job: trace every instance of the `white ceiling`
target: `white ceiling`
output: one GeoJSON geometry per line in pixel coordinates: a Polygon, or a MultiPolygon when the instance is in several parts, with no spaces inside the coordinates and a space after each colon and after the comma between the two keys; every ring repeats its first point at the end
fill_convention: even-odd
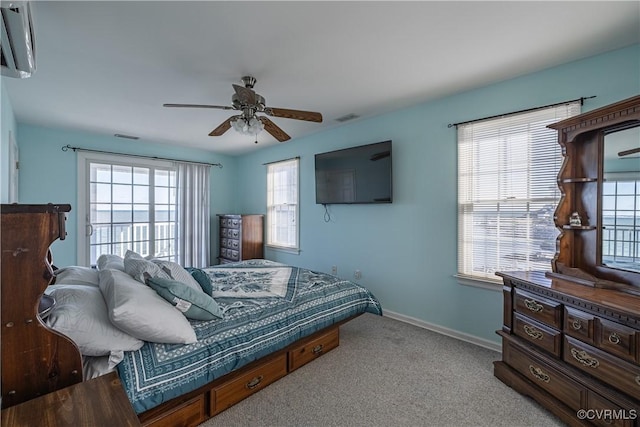
{"type": "Polygon", "coordinates": [[[162,103],[181,103],[231,105],[232,84],[241,84],[240,77],[249,74],[257,78],[256,91],[266,98],[267,106],[322,112],[325,121],[320,124],[280,118],[271,119],[294,139],[340,125],[335,119],[352,113],[364,118],[435,99],[640,42],[640,1],[536,2],[435,2],[427,1],[395,2],[222,1],[60,2],[33,2],[37,55],[37,71],[30,79],[3,78],[18,122],[61,128],[69,128],[109,135],[117,133],[138,136],[143,140],[195,147],[232,155],[279,143],[264,131],[255,145],[251,136],[241,136],[231,129],[221,137],[208,137],[208,133],[235,112],[222,110],[163,108],[162,103]]]}

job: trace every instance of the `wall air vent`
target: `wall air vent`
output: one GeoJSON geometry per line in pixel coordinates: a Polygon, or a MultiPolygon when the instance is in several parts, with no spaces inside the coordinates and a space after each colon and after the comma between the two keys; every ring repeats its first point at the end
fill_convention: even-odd
{"type": "Polygon", "coordinates": [[[1,74],[8,77],[27,78],[31,76],[36,70],[36,56],[32,14],[30,2],[26,1],[4,1],[0,2],[1,19],[0,40],[1,74]]]}

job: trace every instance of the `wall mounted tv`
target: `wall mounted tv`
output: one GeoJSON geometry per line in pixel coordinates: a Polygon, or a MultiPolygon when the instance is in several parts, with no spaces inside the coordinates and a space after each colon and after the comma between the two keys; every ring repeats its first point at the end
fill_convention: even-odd
{"type": "Polygon", "coordinates": [[[340,150],[317,154],[315,156],[316,204],[351,204],[392,203],[392,140],[376,143],[358,146],[340,150]]]}

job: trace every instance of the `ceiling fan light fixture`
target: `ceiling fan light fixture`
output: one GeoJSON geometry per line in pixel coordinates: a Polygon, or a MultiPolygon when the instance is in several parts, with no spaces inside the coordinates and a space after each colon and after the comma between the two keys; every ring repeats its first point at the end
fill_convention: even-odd
{"type": "Polygon", "coordinates": [[[255,115],[249,118],[244,117],[240,117],[236,119],[231,121],[231,125],[235,131],[243,135],[256,135],[264,129],[264,125],[255,115]]]}

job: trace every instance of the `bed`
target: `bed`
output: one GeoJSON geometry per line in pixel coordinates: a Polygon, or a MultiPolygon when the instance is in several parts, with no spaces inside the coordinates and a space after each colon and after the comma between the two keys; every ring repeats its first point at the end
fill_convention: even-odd
{"type": "Polygon", "coordinates": [[[251,260],[199,269],[186,269],[168,261],[144,259],[135,253],[128,253],[124,258],[111,255],[100,257],[97,270],[74,266],[57,270],[55,282],[44,293],[56,298],[56,306],[45,320],[49,327],[72,338],[83,355],[84,380],[116,369],[130,402],[143,425],[196,425],[339,345],[339,325],[365,312],[382,315],[380,303],[371,292],[356,283],[342,280],[332,275],[265,260],[251,260]]]}

